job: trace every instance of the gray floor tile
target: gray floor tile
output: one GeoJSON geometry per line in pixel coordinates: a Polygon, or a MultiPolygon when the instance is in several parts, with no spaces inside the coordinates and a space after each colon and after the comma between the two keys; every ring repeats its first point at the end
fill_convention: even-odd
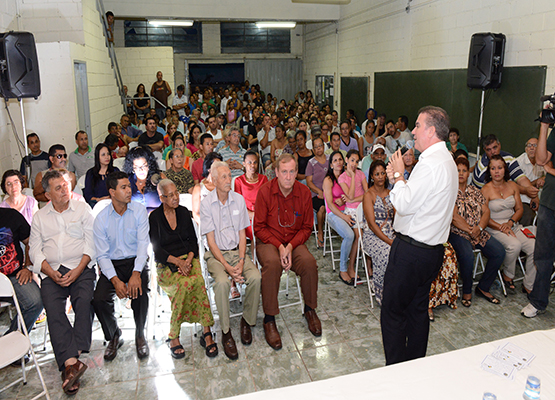
{"type": "Polygon", "coordinates": [[[255,387],[248,363],[237,361],[224,365],[220,365],[213,368],[208,368],[200,370],[196,372],[196,390],[197,398],[205,400],[215,399],[223,397],[229,397],[255,391],[255,387]]]}
{"type": "Polygon", "coordinates": [[[361,371],[362,369],[350,348],[349,343],[339,343],[307,349],[301,351],[301,357],[308,370],[310,376],[313,381],[320,380],[361,371]]]}
{"type": "Polygon", "coordinates": [[[146,399],[150,400],[157,399],[197,399],[195,381],[195,373],[191,371],[187,372],[171,374],[148,378],[139,380],[137,390],[137,399],[146,399]]]}
{"type": "Polygon", "coordinates": [[[263,390],[282,387],[291,385],[292,383],[296,384],[310,382],[310,377],[306,368],[298,352],[284,353],[286,352],[280,352],[273,357],[259,358],[253,360],[249,360],[250,370],[252,374],[254,381],[257,390],[263,390]]]}

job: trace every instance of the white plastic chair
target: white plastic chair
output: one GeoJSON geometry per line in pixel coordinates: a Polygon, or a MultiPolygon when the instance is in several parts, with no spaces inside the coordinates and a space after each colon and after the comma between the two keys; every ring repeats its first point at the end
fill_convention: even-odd
{"type": "Polygon", "coordinates": [[[30,341],[29,337],[17,298],[10,280],[4,275],[0,273],[0,297],[12,297],[17,312],[18,324],[22,332],[18,330],[10,333],[0,338],[0,349],[3,349],[0,353],[0,368],[4,368],[12,363],[21,359],[22,371],[22,377],[0,389],[0,393],[20,382],[27,383],[27,378],[26,374],[24,356],[30,352],[36,368],[43,390],[42,392],[33,398],[34,400],[45,395],[48,400],[50,397],[42,373],[36,359],[36,356],[30,341]]]}
{"type": "Polygon", "coordinates": [[[77,187],[79,187],[82,191],[85,187],[85,183],[86,175],[82,175],[77,181],[77,187]]]}
{"type": "Polygon", "coordinates": [[[192,194],[186,193],[184,194],[180,194],[179,197],[179,204],[184,207],[186,207],[191,213],[192,211],[192,194]]]}
{"type": "MultiPolygon", "coordinates": [[[[473,250],[473,251],[476,257],[475,258],[475,262],[473,276],[473,280],[475,280],[476,275],[485,271],[485,267],[481,251],[478,249],[473,250]],[[479,272],[478,267],[480,265],[481,270],[479,272]]],[[[507,297],[507,293],[503,278],[502,277],[501,271],[498,270],[497,273],[500,284],[501,285],[504,296],[507,297]]]]}
{"type": "Polygon", "coordinates": [[[340,249],[338,250],[334,250],[333,245],[333,239],[341,237],[337,234],[333,235],[332,233],[332,229],[328,221],[328,216],[327,212],[325,216],[324,229],[324,237],[323,256],[324,258],[327,254],[331,254],[333,271],[336,272],[335,261],[335,256],[333,255],[340,253],[340,249]],[[329,247],[327,250],[327,244],[329,241],[329,247]]]}
{"type": "Polygon", "coordinates": [[[113,166],[117,168],[121,171],[123,171],[123,167],[125,162],[125,157],[119,157],[113,160],[113,166]]]}

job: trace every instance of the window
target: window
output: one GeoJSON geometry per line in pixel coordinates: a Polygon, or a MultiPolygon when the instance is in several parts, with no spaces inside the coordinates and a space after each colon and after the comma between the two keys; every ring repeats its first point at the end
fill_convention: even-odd
{"type": "Polygon", "coordinates": [[[279,29],[257,28],[255,23],[238,23],[226,22],[220,24],[221,44],[221,53],[291,53],[291,29],[279,29]]]}
{"type": "Polygon", "coordinates": [[[202,23],[196,22],[190,27],[156,27],[148,24],[148,21],[124,21],[125,33],[125,47],[172,46],[175,53],[202,53],[202,23]]]}

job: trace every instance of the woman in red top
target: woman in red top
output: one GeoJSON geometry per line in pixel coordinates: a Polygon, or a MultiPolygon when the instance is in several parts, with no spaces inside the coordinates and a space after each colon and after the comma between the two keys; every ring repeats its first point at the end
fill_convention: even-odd
{"type": "MultiPolygon", "coordinates": [[[[252,225],[252,222],[254,217],[254,208],[258,191],[261,186],[268,182],[268,178],[264,175],[258,173],[259,165],[258,155],[255,151],[249,150],[245,153],[244,158],[243,165],[245,169],[245,173],[235,179],[234,190],[244,197],[250,220],[252,225]]],[[[252,241],[252,226],[250,227],[246,228],[246,234],[252,241]]]]}

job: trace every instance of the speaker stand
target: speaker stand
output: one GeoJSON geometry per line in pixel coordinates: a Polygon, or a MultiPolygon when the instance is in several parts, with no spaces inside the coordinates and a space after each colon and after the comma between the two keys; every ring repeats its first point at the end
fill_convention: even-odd
{"type": "Polygon", "coordinates": [[[28,147],[26,131],[25,117],[24,112],[24,108],[22,98],[19,98],[17,99],[20,105],[21,118],[22,120],[23,138],[25,149],[25,157],[29,157],[26,159],[29,161],[26,165],[26,176],[30,178],[29,179],[28,186],[31,187],[34,183],[35,182],[30,182],[31,175],[30,166],[30,156],[28,152],[28,147]]]}
{"type": "Polygon", "coordinates": [[[481,99],[480,116],[479,120],[478,139],[476,157],[476,162],[479,162],[480,160],[481,137],[482,135],[482,127],[484,108],[484,104],[486,88],[482,90],[481,99]]]}

